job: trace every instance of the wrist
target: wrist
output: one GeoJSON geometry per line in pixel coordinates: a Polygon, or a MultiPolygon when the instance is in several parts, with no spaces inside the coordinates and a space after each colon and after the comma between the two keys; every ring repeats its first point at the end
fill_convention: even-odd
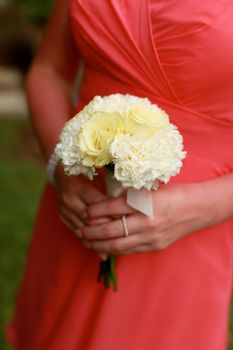
{"type": "Polygon", "coordinates": [[[49,159],[47,163],[46,170],[47,175],[48,179],[48,180],[51,184],[55,186],[55,173],[59,163],[59,158],[55,150],[54,150],[49,159]]]}
{"type": "Polygon", "coordinates": [[[192,184],[188,190],[189,192],[190,190],[190,196],[189,196],[191,203],[191,205],[193,208],[194,215],[196,218],[200,223],[201,228],[203,228],[211,226],[215,224],[216,222],[215,203],[212,198],[212,196],[210,196],[208,192],[207,183],[205,182],[201,182],[203,183],[196,183],[192,184]]]}
{"type": "Polygon", "coordinates": [[[196,207],[200,206],[199,207],[199,213],[204,219],[206,226],[212,226],[223,222],[233,217],[233,207],[232,203],[233,191],[233,174],[230,174],[219,177],[199,183],[194,184],[194,194],[192,197],[196,203],[196,207]]]}
{"type": "Polygon", "coordinates": [[[203,183],[188,183],[181,186],[177,186],[177,191],[174,191],[174,195],[173,200],[175,204],[173,205],[177,208],[175,212],[175,217],[182,217],[181,221],[184,223],[188,223],[188,232],[195,232],[213,225],[215,224],[215,213],[213,204],[211,200],[209,200],[208,194],[206,191],[206,185],[203,181],[203,183]]]}

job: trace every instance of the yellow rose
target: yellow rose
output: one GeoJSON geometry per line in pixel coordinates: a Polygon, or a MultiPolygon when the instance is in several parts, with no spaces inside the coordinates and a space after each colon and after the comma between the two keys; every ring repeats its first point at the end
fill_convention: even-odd
{"type": "Polygon", "coordinates": [[[116,113],[96,112],[82,127],[79,138],[79,143],[81,150],[85,156],[82,161],[82,165],[89,166],[101,167],[107,164],[111,161],[111,156],[109,152],[109,148],[115,137],[115,135],[121,132],[120,120],[120,116],[116,113]]]}
{"type": "Polygon", "coordinates": [[[102,167],[110,162],[111,162],[111,155],[109,151],[111,143],[114,141],[116,135],[122,134],[141,135],[148,138],[153,137],[156,132],[169,125],[169,119],[167,114],[155,105],[148,105],[138,104],[125,109],[121,113],[113,112],[95,112],[88,121],[83,124],[78,140],[80,148],[84,155],[81,163],[85,166],[89,166],[102,167]]]}
{"type": "Polygon", "coordinates": [[[124,133],[135,134],[139,134],[143,135],[147,137],[151,137],[157,132],[169,125],[169,118],[167,114],[162,110],[154,105],[136,105],[126,109],[125,113],[122,116],[124,120],[123,122],[124,126],[124,133]]]}

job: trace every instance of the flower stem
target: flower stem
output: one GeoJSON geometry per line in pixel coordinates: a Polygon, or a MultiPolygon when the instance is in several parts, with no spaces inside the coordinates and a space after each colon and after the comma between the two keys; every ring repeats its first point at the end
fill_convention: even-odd
{"type": "Polygon", "coordinates": [[[106,288],[108,288],[111,286],[112,286],[114,291],[117,291],[117,287],[116,268],[116,257],[114,256],[110,256],[106,259],[108,260],[101,260],[100,263],[98,278],[98,282],[100,283],[103,279],[103,282],[106,288]]]}

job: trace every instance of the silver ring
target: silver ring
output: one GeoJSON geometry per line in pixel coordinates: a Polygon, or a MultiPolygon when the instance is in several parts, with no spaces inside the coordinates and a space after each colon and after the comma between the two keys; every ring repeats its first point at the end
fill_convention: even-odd
{"type": "Polygon", "coordinates": [[[127,225],[126,218],[127,217],[123,216],[121,218],[124,230],[125,237],[128,237],[129,235],[128,226],[127,225]]]}

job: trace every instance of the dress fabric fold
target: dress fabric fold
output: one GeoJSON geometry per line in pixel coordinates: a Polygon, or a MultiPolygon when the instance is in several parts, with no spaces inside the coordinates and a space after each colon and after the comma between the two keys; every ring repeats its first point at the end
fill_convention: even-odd
{"type": "MultiPolygon", "coordinates": [[[[8,337],[16,350],[143,350],[225,350],[227,346],[229,305],[232,291],[233,219],[213,227],[189,234],[166,249],[149,253],[118,257],[117,263],[119,292],[108,291],[96,281],[98,273],[98,257],[91,251],[82,246],[79,240],[61,223],[54,189],[48,183],[43,193],[34,227],[25,273],[17,296],[14,315],[8,329],[8,337]]],[[[69,17],[74,39],[84,63],[84,75],[77,100],[76,111],[80,110],[96,95],[102,96],[117,93],[130,94],[148,98],[166,111],[182,133],[187,157],[179,175],[171,179],[173,183],[196,183],[221,176],[233,171],[233,44],[233,0],[197,2],[193,0],[185,1],[167,0],[69,0],[69,17]]],[[[101,183],[101,177],[95,180],[101,183]]]]}

